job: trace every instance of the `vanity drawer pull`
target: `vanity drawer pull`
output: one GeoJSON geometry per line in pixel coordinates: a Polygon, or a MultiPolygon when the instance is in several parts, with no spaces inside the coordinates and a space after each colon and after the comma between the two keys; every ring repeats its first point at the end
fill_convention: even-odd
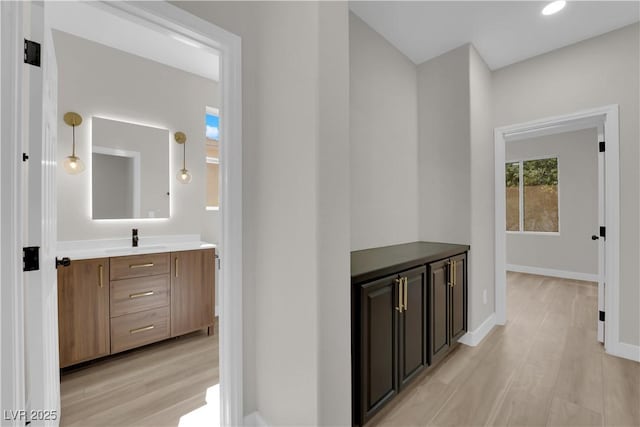
{"type": "Polygon", "coordinates": [[[130,270],[131,269],[149,267],[153,267],[154,265],[154,263],[145,263],[143,264],[135,264],[129,265],[130,270]]]}
{"type": "Polygon", "coordinates": [[[134,329],[132,329],[128,332],[131,334],[134,334],[154,329],[155,326],[153,324],[151,325],[150,325],[134,329]]]}
{"type": "Polygon", "coordinates": [[[129,299],[141,298],[140,297],[155,295],[153,294],[156,292],[152,291],[148,291],[146,292],[137,293],[131,294],[129,295],[129,299]]]}

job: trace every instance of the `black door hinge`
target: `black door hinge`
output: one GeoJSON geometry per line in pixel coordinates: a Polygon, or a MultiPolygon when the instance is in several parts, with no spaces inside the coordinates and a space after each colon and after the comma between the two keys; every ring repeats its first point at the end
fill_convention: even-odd
{"type": "Polygon", "coordinates": [[[606,239],[606,228],[605,226],[601,226],[599,230],[599,236],[606,239]]]}
{"type": "Polygon", "coordinates": [[[599,144],[599,152],[605,152],[605,141],[600,141],[599,144]]]}
{"type": "Polygon", "coordinates": [[[28,154],[24,153],[23,152],[22,157],[23,162],[26,162],[29,158],[28,154]]]}
{"type": "Polygon", "coordinates": [[[30,40],[24,39],[24,63],[32,65],[40,68],[41,62],[41,45],[38,43],[30,40]]]}
{"type": "Polygon", "coordinates": [[[34,246],[30,247],[23,247],[23,271],[34,271],[39,270],[39,246],[34,246]]]}
{"type": "Polygon", "coordinates": [[[603,321],[604,323],[605,319],[605,312],[603,311],[599,311],[599,321],[603,321]]]}

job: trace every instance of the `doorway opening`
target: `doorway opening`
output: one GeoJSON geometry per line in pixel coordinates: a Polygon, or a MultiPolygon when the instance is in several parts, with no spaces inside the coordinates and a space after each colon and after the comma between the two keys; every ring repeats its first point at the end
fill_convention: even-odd
{"type": "MultiPolygon", "coordinates": [[[[32,168],[26,170],[23,180],[10,180],[14,185],[4,193],[19,201],[27,215],[14,215],[12,226],[15,230],[26,230],[25,235],[3,236],[8,244],[18,247],[28,244],[40,247],[40,272],[22,274],[21,262],[3,268],[3,274],[21,274],[29,284],[29,292],[22,293],[23,280],[12,281],[11,300],[3,298],[1,307],[12,306],[16,312],[12,322],[3,323],[3,331],[16,345],[12,350],[15,354],[1,372],[15,371],[8,394],[16,411],[33,409],[60,412],[60,390],[58,354],[56,262],[57,251],[56,190],[56,164],[60,158],[58,124],[61,114],[74,106],[58,106],[60,91],[73,89],[58,86],[54,32],[62,31],[84,37],[94,43],[110,45],[109,41],[100,37],[113,36],[121,42],[127,38],[118,33],[123,26],[104,26],[100,19],[81,19],[80,14],[100,15],[118,19],[133,31],[135,45],[143,47],[145,35],[151,31],[182,44],[196,46],[204,51],[216,52],[220,60],[220,126],[220,137],[226,144],[220,151],[220,209],[221,223],[217,250],[225,260],[219,280],[220,387],[208,394],[207,399],[216,402],[222,425],[240,425],[242,421],[242,216],[241,192],[242,183],[240,38],[165,2],[137,3],[68,2],[64,3],[18,3],[2,7],[2,44],[28,39],[37,41],[42,49],[42,66],[36,68],[9,66],[3,60],[2,77],[18,88],[25,84],[27,97],[11,97],[12,104],[4,106],[17,123],[24,123],[23,134],[27,135],[32,168]],[[25,111],[24,120],[20,120],[20,111],[25,111]]],[[[21,151],[23,142],[16,131],[12,150],[21,151]]],[[[159,52],[166,44],[152,42],[143,48],[159,52]]],[[[171,221],[149,215],[145,218],[151,225],[171,221]]],[[[79,204],[77,210],[91,213],[91,205],[79,204]]],[[[202,137],[193,134],[193,141],[204,138],[204,117],[202,117],[202,137]]],[[[2,169],[13,160],[3,155],[2,169]]],[[[159,125],[148,119],[140,123],[152,127],[159,125]]],[[[113,222],[104,222],[106,229],[116,227],[113,222]]],[[[180,129],[178,124],[164,127],[176,131],[180,129]]],[[[129,122],[138,122],[128,111],[129,122]]],[[[18,53],[16,47],[2,51],[18,53]]],[[[201,155],[202,167],[204,172],[205,156],[201,155]]],[[[170,165],[177,161],[172,153],[170,165]]],[[[123,45],[111,46],[126,51],[123,45]]],[[[202,200],[204,212],[204,195],[199,195],[202,200]]],[[[198,146],[204,154],[203,143],[198,146]]],[[[176,207],[171,201],[171,212],[176,207]]],[[[102,82],[95,81],[95,88],[102,82]]]]}
{"type": "MultiPolygon", "coordinates": [[[[619,289],[618,285],[619,269],[618,249],[619,239],[619,168],[618,106],[614,105],[601,108],[498,128],[495,131],[495,195],[496,221],[495,225],[496,285],[496,323],[504,325],[507,321],[507,269],[518,271],[517,266],[507,264],[507,241],[509,230],[513,233],[547,234],[546,239],[553,233],[559,236],[562,232],[562,225],[557,222],[563,213],[558,204],[558,195],[565,191],[575,191],[570,188],[563,188],[562,180],[555,176],[554,182],[537,182],[536,173],[546,171],[545,175],[553,175],[553,168],[557,174],[562,162],[556,155],[549,155],[543,160],[520,154],[521,160],[509,156],[509,144],[522,146],[530,150],[534,144],[560,134],[587,132],[590,136],[580,135],[597,153],[598,178],[595,184],[598,192],[597,221],[598,227],[584,236],[586,245],[592,244],[591,233],[598,247],[597,254],[593,256],[598,268],[591,274],[567,278],[582,280],[586,279],[598,282],[598,312],[606,313],[606,317],[599,313],[593,318],[598,318],[598,340],[603,341],[606,352],[616,355],[620,353],[618,327],[619,289]],[[548,207],[543,215],[536,215],[535,208],[536,197],[548,207]],[[529,190],[529,206],[524,200],[529,190]],[[543,190],[548,191],[546,195],[535,195],[543,190]],[[523,220],[529,213],[529,221],[523,220]],[[523,177],[527,172],[528,167],[529,177],[523,177]],[[606,144],[606,151],[601,150],[606,144]]],[[[530,268],[523,273],[544,274],[562,276],[561,271],[530,268]]]]}

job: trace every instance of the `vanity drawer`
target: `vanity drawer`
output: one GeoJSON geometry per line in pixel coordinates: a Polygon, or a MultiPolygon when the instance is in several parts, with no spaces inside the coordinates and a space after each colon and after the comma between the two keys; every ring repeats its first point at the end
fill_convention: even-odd
{"type": "Polygon", "coordinates": [[[170,263],[170,257],[169,253],[156,253],[154,254],[136,255],[120,257],[115,257],[110,259],[110,281],[130,278],[164,274],[169,273],[170,263]]]}
{"type": "Polygon", "coordinates": [[[170,324],[169,307],[155,309],[121,316],[111,319],[111,354],[146,344],[161,340],[170,336],[170,324]]]}
{"type": "Polygon", "coordinates": [[[110,282],[110,317],[115,317],[132,313],[168,306],[170,301],[169,296],[170,282],[169,275],[160,275],[120,280],[110,282]]]}

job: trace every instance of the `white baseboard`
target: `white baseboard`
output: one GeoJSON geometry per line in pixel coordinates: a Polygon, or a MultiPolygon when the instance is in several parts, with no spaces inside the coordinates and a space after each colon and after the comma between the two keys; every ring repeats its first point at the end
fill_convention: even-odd
{"type": "Polygon", "coordinates": [[[247,427],[268,427],[268,425],[260,415],[259,412],[255,411],[245,416],[244,421],[244,425],[247,427]]]}
{"type": "Polygon", "coordinates": [[[607,348],[606,351],[609,354],[637,362],[640,362],[640,346],[637,346],[630,344],[622,342],[618,342],[613,348],[607,348]]]}
{"type": "Polygon", "coordinates": [[[470,346],[476,346],[486,337],[496,324],[496,316],[493,312],[480,326],[473,331],[468,332],[463,336],[459,340],[460,343],[470,346]]]}
{"type": "Polygon", "coordinates": [[[528,266],[507,264],[505,269],[508,271],[547,276],[583,281],[598,282],[598,274],[592,274],[559,270],[528,266]]]}

